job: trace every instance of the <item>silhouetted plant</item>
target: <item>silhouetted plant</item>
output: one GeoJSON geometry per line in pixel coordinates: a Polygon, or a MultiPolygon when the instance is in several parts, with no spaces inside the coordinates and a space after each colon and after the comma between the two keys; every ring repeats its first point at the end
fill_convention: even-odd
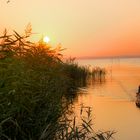
{"type": "MultiPolygon", "coordinates": [[[[58,139],[63,140],[106,140],[113,139],[112,135],[116,132],[114,131],[110,131],[100,132],[102,131],[95,132],[93,129],[91,110],[91,109],[92,108],[88,107],[81,106],[80,117],[78,119],[78,123],[74,113],[71,114],[71,118],[69,115],[69,114],[68,110],[59,120],[59,123],[55,124],[55,132],[56,132],[53,137],[53,139],[58,140],[58,139]]],[[[49,127],[48,125],[47,127],[43,133],[42,134],[40,138],[40,140],[52,139],[51,135],[52,137],[53,129],[52,131],[48,131],[49,127]]]]}
{"type": "Polygon", "coordinates": [[[75,63],[71,59],[66,62],[62,61],[61,47],[59,46],[53,49],[47,44],[46,44],[41,40],[37,43],[33,43],[27,40],[31,33],[31,27],[32,26],[28,25],[23,36],[19,35],[15,30],[12,35],[8,35],[6,29],[0,39],[0,114],[0,139],[3,140],[26,140],[30,139],[34,140],[43,139],[45,136],[45,139],[52,139],[56,138],[57,133],[59,130],[60,123],[59,120],[66,111],[70,103],[68,99],[68,95],[74,94],[77,87],[81,81],[85,82],[87,78],[90,73],[87,67],[82,67],[75,63]]]}

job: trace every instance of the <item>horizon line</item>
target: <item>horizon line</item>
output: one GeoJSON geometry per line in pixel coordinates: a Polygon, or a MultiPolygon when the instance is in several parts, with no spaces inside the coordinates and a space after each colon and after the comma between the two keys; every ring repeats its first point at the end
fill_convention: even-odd
{"type": "Polygon", "coordinates": [[[118,58],[140,58],[140,55],[136,55],[132,56],[134,55],[127,56],[123,55],[125,56],[88,56],[76,57],[76,59],[107,59],[111,58],[110,59],[116,58],[120,59],[118,58]]]}

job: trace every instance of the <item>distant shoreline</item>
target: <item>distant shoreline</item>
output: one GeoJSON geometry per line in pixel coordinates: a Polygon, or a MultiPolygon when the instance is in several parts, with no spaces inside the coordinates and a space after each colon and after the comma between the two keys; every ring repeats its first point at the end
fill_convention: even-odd
{"type": "Polygon", "coordinates": [[[75,59],[124,59],[128,58],[126,59],[133,58],[140,58],[140,56],[112,56],[98,57],[90,57],[86,56],[88,57],[84,56],[86,57],[78,57],[75,59]]]}

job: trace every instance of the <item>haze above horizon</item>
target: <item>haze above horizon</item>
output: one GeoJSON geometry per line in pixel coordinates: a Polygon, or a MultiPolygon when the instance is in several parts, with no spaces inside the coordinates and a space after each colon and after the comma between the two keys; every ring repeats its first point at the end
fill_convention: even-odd
{"type": "Polygon", "coordinates": [[[30,0],[12,0],[7,4],[5,0],[0,1],[0,20],[1,18],[0,28],[1,33],[5,27],[9,30],[15,30],[22,33],[29,22],[32,24],[33,32],[38,33],[33,36],[33,40],[38,40],[42,35],[46,35],[50,37],[50,44],[55,45],[61,43],[63,48],[68,48],[63,52],[65,56],[80,57],[117,57],[115,56],[124,57],[135,57],[140,56],[140,7],[140,0],[106,0],[87,0],[89,1],[81,0],[73,0],[69,1],[61,0],[45,0],[47,1],[42,0],[38,1],[30,0]]]}

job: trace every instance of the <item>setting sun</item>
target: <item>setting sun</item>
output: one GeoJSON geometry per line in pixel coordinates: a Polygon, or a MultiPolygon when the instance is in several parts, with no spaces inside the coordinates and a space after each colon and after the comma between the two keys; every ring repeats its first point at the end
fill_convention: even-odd
{"type": "Polygon", "coordinates": [[[49,43],[50,42],[50,38],[47,36],[46,35],[43,39],[43,40],[45,43],[49,43]]]}

